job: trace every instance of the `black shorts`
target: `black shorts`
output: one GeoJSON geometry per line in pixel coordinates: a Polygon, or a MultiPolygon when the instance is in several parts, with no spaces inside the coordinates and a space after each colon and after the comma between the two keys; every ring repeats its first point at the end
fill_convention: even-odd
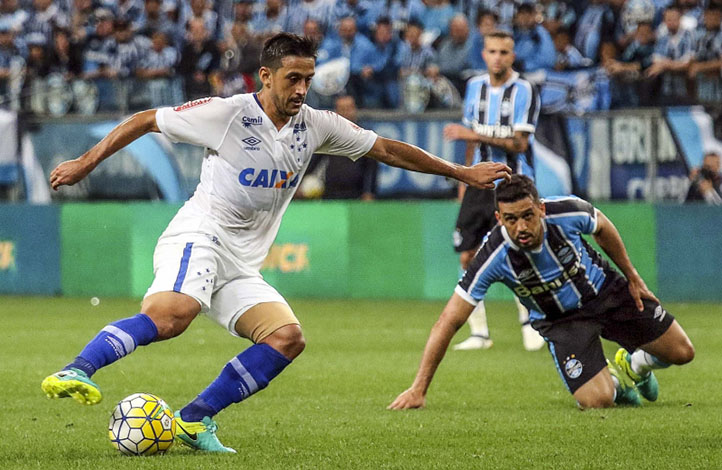
{"type": "Polygon", "coordinates": [[[496,224],[495,212],[494,191],[486,189],[477,189],[472,187],[468,187],[465,192],[457,219],[456,224],[456,229],[454,235],[454,247],[456,252],[462,252],[475,249],[480,245],[484,237],[496,224]]]}
{"type": "Polygon", "coordinates": [[[558,372],[569,390],[572,394],[604,368],[606,364],[600,337],[617,343],[631,353],[639,347],[660,337],[671,325],[675,318],[659,304],[649,300],[643,300],[645,311],[639,312],[628,289],[628,284],[625,278],[618,276],[613,279],[608,279],[599,295],[596,299],[569,315],[557,320],[537,320],[531,324],[546,339],[558,372]]]}

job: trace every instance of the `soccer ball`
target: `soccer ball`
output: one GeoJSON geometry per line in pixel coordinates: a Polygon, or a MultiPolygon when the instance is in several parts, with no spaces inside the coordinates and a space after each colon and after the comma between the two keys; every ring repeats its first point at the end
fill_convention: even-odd
{"type": "Polygon", "coordinates": [[[147,393],[136,393],[121,400],[114,409],[109,422],[109,437],[112,445],[120,452],[127,455],[151,455],[168,451],[173,444],[176,432],[176,423],[172,412],[166,403],[158,397],[147,393]]]}

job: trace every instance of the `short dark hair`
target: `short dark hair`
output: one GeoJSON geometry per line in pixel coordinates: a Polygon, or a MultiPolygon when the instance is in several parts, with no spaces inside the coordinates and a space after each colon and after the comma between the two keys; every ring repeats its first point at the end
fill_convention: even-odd
{"type": "Polygon", "coordinates": [[[516,13],[530,13],[532,14],[536,12],[536,9],[534,5],[530,3],[521,3],[517,8],[516,13]]]}
{"type": "Polygon", "coordinates": [[[276,70],[282,66],[282,59],[288,56],[308,57],[316,59],[318,45],[315,40],[305,37],[290,33],[282,32],[271,37],[265,41],[260,57],[260,65],[269,69],[276,70]]]}
{"type": "Polygon", "coordinates": [[[499,202],[512,203],[530,196],[535,203],[540,202],[538,192],[532,179],[527,176],[518,174],[514,174],[509,181],[505,180],[501,181],[497,186],[495,190],[495,206],[498,211],[499,202]]]}
{"type": "Polygon", "coordinates": [[[499,15],[495,12],[493,10],[485,9],[482,5],[477,11],[476,22],[477,26],[480,24],[482,19],[487,16],[491,16],[494,19],[495,23],[499,23],[499,15]]]}

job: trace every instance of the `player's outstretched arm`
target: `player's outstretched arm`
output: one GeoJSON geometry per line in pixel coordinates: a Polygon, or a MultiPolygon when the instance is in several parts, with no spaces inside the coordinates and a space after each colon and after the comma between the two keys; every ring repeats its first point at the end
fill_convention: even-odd
{"type": "Polygon", "coordinates": [[[485,162],[469,167],[452,163],[431,154],[415,146],[395,140],[378,137],[373,146],[366,156],[389,165],[418,172],[436,174],[453,178],[478,188],[494,189],[494,180],[510,177],[511,169],[504,164],[492,162],[485,162]]]}
{"type": "Polygon", "coordinates": [[[629,258],[623,241],[618,231],[612,222],[600,211],[596,208],[597,226],[597,230],[593,235],[595,240],[603,250],[619,268],[628,280],[630,293],[635,301],[638,309],[642,312],[643,308],[642,298],[660,302],[646,285],[629,258]]]}
{"type": "Polygon", "coordinates": [[[156,109],[136,113],[118,125],[103,139],[80,157],[73,160],[66,161],[58,165],[50,174],[50,184],[54,190],[63,185],[73,185],[84,178],[101,162],[122,148],[149,132],[160,132],[155,117],[156,109]]]}
{"type": "Polygon", "coordinates": [[[398,410],[424,407],[426,394],[435,372],[443,358],[453,336],[466,321],[475,307],[454,293],[448,302],[439,318],[432,329],[423,354],[421,363],[415,379],[411,387],[399,395],[386,409],[398,410]]]}
{"type": "Polygon", "coordinates": [[[471,129],[459,124],[453,123],[445,126],[443,130],[444,138],[451,141],[460,140],[477,144],[487,144],[501,149],[510,153],[523,153],[528,150],[530,133],[523,131],[515,131],[511,137],[496,137],[483,135],[471,129]]]}

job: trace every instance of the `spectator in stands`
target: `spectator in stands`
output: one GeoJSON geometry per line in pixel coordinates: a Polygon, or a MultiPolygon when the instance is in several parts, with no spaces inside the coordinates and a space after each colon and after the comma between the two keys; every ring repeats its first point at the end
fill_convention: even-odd
{"type": "Polygon", "coordinates": [[[424,14],[425,9],[421,0],[384,0],[385,7],[382,9],[391,20],[394,34],[403,35],[407,26],[412,20],[418,23],[424,14]]]}
{"type": "Polygon", "coordinates": [[[697,202],[702,201],[712,205],[722,205],[722,167],[719,154],[715,152],[709,152],[705,154],[701,168],[694,169],[690,174],[691,184],[686,199],[687,202],[697,202]]]}
{"type": "Polygon", "coordinates": [[[565,29],[570,32],[576,23],[576,14],[573,8],[568,2],[560,0],[544,0],[538,3],[542,14],[542,24],[553,37],[561,29],[565,29]]]}
{"type": "Polygon", "coordinates": [[[265,38],[280,32],[287,30],[288,24],[288,17],[289,13],[285,5],[283,0],[266,0],[265,4],[265,8],[258,10],[254,15],[250,23],[249,32],[257,36],[265,38]]]}
{"type": "Polygon", "coordinates": [[[449,80],[463,96],[467,77],[463,73],[470,68],[469,57],[472,40],[470,35],[468,22],[466,16],[462,14],[456,14],[449,23],[449,36],[443,39],[439,45],[438,50],[438,62],[439,72],[449,80]]]}
{"type": "Polygon", "coordinates": [[[112,57],[112,51],[115,46],[113,37],[114,17],[111,11],[107,9],[97,9],[94,14],[95,30],[86,40],[83,47],[83,70],[82,77],[85,79],[108,78],[112,75],[110,66],[112,57]]]}
{"type": "Polygon", "coordinates": [[[644,78],[644,73],[652,64],[655,45],[655,35],[652,23],[638,23],[633,41],[623,51],[619,60],[610,58],[602,64],[612,79],[611,93],[612,97],[612,107],[632,107],[642,105],[646,106],[652,103],[653,94],[651,81],[644,78]]]}
{"type": "Polygon", "coordinates": [[[360,83],[354,84],[353,91],[358,94],[355,100],[365,108],[396,108],[399,103],[399,86],[398,81],[400,40],[394,36],[391,22],[388,17],[381,17],[377,20],[373,38],[373,44],[372,63],[363,67],[360,74],[360,83]]]}
{"type": "Polygon", "coordinates": [[[11,98],[11,78],[15,69],[21,70],[25,62],[20,55],[19,51],[15,45],[14,40],[15,34],[10,23],[3,21],[0,24],[0,108],[6,108],[10,106],[11,98]]]}
{"type": "Polygon", "coordinates": [[[217,13],[211,9],[208,0],[190,0],[189,5],[190,10],[187,15],[186,24],[193,19],[200,19],[203,23],[209,37],[214,40],[218,40],[222,37],[219,26],[219,19],[217,13]]]}
{"type": "Polygon", "coordinates": [[[318,21],[311,19],[307,19],[303,26],[303,35],[310,38],[314,39],[317,44],[322,44],[324,37],[324,33],[318,21]]]}
{"type": "Polygon", "coordinates": [[[167,79],[173,77],[175,72],[175,68],[179,60],[178,52],[174,47],[170,45],[167,35],[162,31],[154,31],[151,35],[151,40],[150,47],[146,52],[141,61],[136,71],[138,78],[149,80],[163,78],[167,79]]]}
{"type": "Polygon", "coordinates": [[[377,58],[374,55],[374,46],[366,37],[357,32],[355,18],[347,17],[340,20],[337,34],[329,35],[325,38],[319,49],[317,63],[320,64],[343,57],[350,60],[350,76],[347,87],[350,94],[360,98],[364,93],[367,87],[365,82],[377,58]]]}
{"type": "MultiPolygon", "coordinates": [[[[360,199],[366,201],[375,200],[376,173],[378,165],[375,160],[367,158],[361,158],[355,161],[344,157],[325,155],[313,155],[312,160],[302,182],[299,187],[299,196],[308,198],[339,199],[360,199]]],[[[336,99],[334,108],[336,113],[352,122],[357,122],[357,107],[352,96],[341,96],[336,99]]]]}
{"type": "Polygon", "coordinates": [[[183,36],[175,25],[168,17],[163,10],[161,0],[145,0],[143,13],[139,19],[138,24],[137,34],[145,36],[150,38],[154,32],[161,31],[165,33],[168,38],[177,50],[183,45],[183,36]]]}
{"type": "Polygon", "coordinates": [[[94,33],[95,26],[94,23],[95,20],[93,4],[93,0],[74,0],[69,20],[69,29],[72,43],[82,43],[86,41],[88,37],[94,33]]]}
{"type": "Polygon", "coordinates": [[[449,0],[422,0],[425,6],[425,10],[420,19],[426,33],[431,34],[433,38],[445,38],[449,33],[449,24],[451,20],[456,14],[455,8],[451,5],[449,0]]]}
{"type": "Polygon", "coordinates": [[[19,7],[19,0],[0,0],[0,24],[4,24],[16,35],[20,34],[23,30],[23,26],[28,18],[29,14],[25,9],[19,7]]]}
{"type": "Polygon", "coordinates": [[[484,48],[484,37],[491,32],[496,30],[498,25],[498,15],[490,10],[480,10],[477,15],[476,28],[472,35],[472,42],[468,58],[470,66],[473,70],[486,70],[487,68],[482,56],[482,52],[484,48]]]}
{"type": "Polygon", "coordinates": [[[702,27],[696,31],[696,40],[694,62],[689,66],[688,73],[690,79],[696,79],[699,74],[711,75],[719,78],[722,67],[722,34],[720,30],[722,23],[722,9],[714,4],[706,8],[704,14],[702,27]]]}
{"type": "Polygon", "coordinates": [[[25,83],[30,84],[34,80],[40,78],[45,78],[51,71],[51,61],[47,49],[44,35],[40,33],[34,33],[26,36],[25,44],[28,50],[26,61],[25,76],[25,83]]]}
{"type": "MultiPolygon", "coordinates": [[[[517,1],[513,0],[485,0],[481,3],[488,9],[492,11],[496,14],[499,29],[507,31],[511,31],[513,26],[513,21],[515,13],[516,13],[517,1]]],[[[526,2],[520,1],[517,3],[524,3],[526,2]]]]}
{"type": "Polygon", "coordinates": [[[144,10],[144,4],[142,0],[116,0],[111,4],[114,15],[117,19],[126,21],[130,24],[133,31],[137,30],[139,25],[139,21],[143,14],[144,10]]]}
{"type": "Polygon", "coordinates": [[[355,19],[352,17],[347,17],[340,20],[338,27],[337,34],[330,34],[326,36],[318,51],[317,63],[322,64],[328,61],[343,57],[348,58],[351,63],[351,75],[360,74],[363,67],[371,65],[372,60],[373,46],[369,40],[364,36],[357,32],[355,19]]]}
{"type": "Polygon", "coordinates": [[[382,2],[371,0],[337,0],[334,11],[334,17],[336,21],[346,17],[351,16],[356,19],[357,27],[358,31],[371,39],[378,18],[382,15],[382,2]]]}
{"type": "Polygon", "coordinates": [[[616,30],[615,39],[617,46],[620,51],[624,51],[629,44],[634,40],[637,29],[638,23],[653,23],[655,18],[655,8],[653,0],[627,0],[622,2],[618,7],[619,13],[616,30]]]}
{"type": "Polygon", "coordinates": [[[592,66],[592,61],[586,58],[572,45],[570,32],[565,28],[558,28],[553,36],[553,41],[556,53],[556,60],[553,68],[558,71],[571,70],[592,66]]]}
{"type": "Polygon", "coordinates": [[[679,99],[687,97],[686,73],[691,62],[694,57],[694,41],[691,31],[681,28],[681,11],[679,7],[673,4],[665,10],[663,17],[666,32],[657,38],[652,65],[645,70],[646,77],[655,78],[661,76],[661,103],[669,101],[679,103],[679,99]]]}
{"type": "Polygon", "coordinates": [[[72,37],[70,31],[60,28],[54,30],[53,39],[53,46],[50,54],[51,72],[61,74],[68,80],[80,75],[82,71],[82,49],[72,42],[72,37]]]}
{"type": "Polygon", "coordinates": [[[251,92],[256,90],[255,79],[255,74],[260,66],[260,56],[262,45],[259,38],[251,34],[248,24],[239,21],[234,23],[229,34],[223,43],[220,64],[220,72],[217,76],[217,80],[214,84],[214,94],[222,96],[230,96],[235,94],[251,92]]]}
{"type": "Polygon", "coordinates": [[[136,70],[136,76],[140,79],[146,81],[150,104],[153,108],[177,104],[183,101],[183,94],[179,84],[175,77],[175,68],[179,61],[178,51],[170,44],[167,35],[162,31],[156,31],[151,34],[151,43],[149,47],[136,70]]]}
{"type": "Polygon", "coordinates": [[[33,34],[42,34],[45,46],[49,46],[52,40],[52,33],[55,28],[60,27],[69,27],[69,21],[67,17],[54,2],[53,0],[33,0],[31,9],[27,20],[24,25],[23,34],[26,36],[33,34]]]}
{"type": "Polygon", "coordinates": [[[615,20],[614,15],[606,0],[590,0],[590,3],[584,11],[577,24],[574,40],[574,46],[587,58],[597,64],[601,59],[601,52],[603,44],[608,43],[614,44],[614,38],[615,20]]]}
{"type": "Polygon", "coordinates": [[[319,25],[323,32],[327,33],[335,20],[334,12],[335,6],[335,0],[301,0],[296,2],[293,8],[292,13],[289,17],[288,28],[288,32],[299,34],[302,33],[305,22],[310,19],[315,20],[319,25]]]}
{"type": "Polygon", "coordinates": [[[116,19],[114,22],[114,33],[115,47],[112,52],[111,67],[115,77],[123,79],[134,77],[136,68],[140,65],[141,59],[149,48],[150,44],[148,40],[142,36],[135,38],[129,21],[124,19],[116,19]]]}
{"type": "Polygon", "coordinates": [[[436,55],[433,49],[429,46],[423,45],[421,41],[421,36],[423,32],[423,27],[419,21],[413,20],[408,22],[404,36],[404,42],[401,44],[399,53],[400,73],[401,79],[411,74],[418,73],[426,75],[432,74],[439,69],[436,62],[436,55]]]}
{"type": "Polygon", "coordinates": [[[515,46],[514,50],[516,57],[517,67],[520,71],[531,72],[543,69],[552,69],[555,64],[556,54],[554,44],[548,31],[536,21],[536,13],[534,5],[529,3],[523,3],[518,8],[514,20],[513,37],[515,46]]]}
{"type": "Polygon", "coordinates": [[[184,80],[186,97],[189,101],[211,95],[211,81],[219,66],[219,51],[214,41],[210,39],[202,19],[195,18],[188,21],[187,32],[187,41],[181,53],[181,60],[177,69],[184,80]]]}

